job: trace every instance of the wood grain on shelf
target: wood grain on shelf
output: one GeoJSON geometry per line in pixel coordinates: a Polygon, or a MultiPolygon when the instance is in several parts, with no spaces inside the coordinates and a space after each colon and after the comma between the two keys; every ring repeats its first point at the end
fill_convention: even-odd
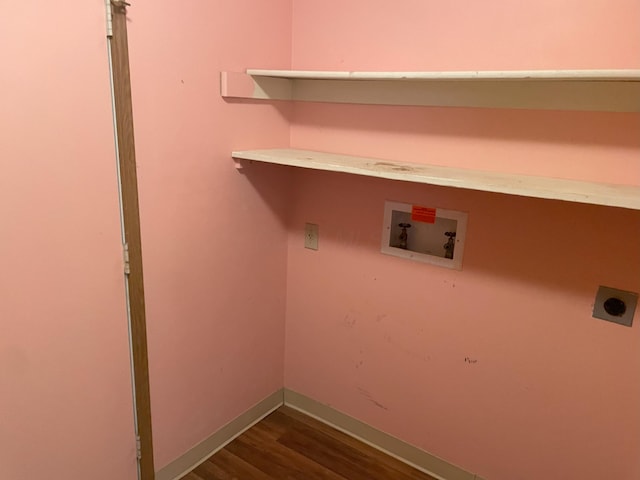
{"type": "Polygon", "coordinates": [[[640,186],[619,185],[506,173],[421,164],[295,149],[269,149],[232,152],[232,158],[319,170],[338,172],[411,182],[531,197],[626,208],[640,210],[640,186]]]}

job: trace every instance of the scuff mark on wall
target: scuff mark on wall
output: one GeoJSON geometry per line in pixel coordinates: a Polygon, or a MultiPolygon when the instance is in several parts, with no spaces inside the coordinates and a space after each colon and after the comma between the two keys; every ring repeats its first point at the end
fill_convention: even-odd
{"type": "Polygon", "coordinates": [[[387,411],[390,410],[386,406],[380,403],[375,399],[372,396],[370,392],[361,387],[357,387],[357,389],[361,396],[363,396],[365,399],[379,408],[380,408],[387,411]]]}
{"type": "Polygon", "coordinates": [[[385,332],[383,335],[384,340],[389,344],[396,348],[400,352],[408,356],[426,362],[432,358],[427,354],[412,350],[405,347],[394,340],[389,332],[385,332]]]}
{"type": "Polygon", "coordinates": [[[357,321],[357,319],[354,313],[355,312],[349,312],[349,313],[345,315],[342,321],[342,323],[345,327],[349,328],[353,328],[355,325],[357,321]]]}
{"type": "Polygon", "coordinates": [[[376,322],[380,322],[386,318],[387,316],[387,314],[378,314],[376,317],[376,322]]]}

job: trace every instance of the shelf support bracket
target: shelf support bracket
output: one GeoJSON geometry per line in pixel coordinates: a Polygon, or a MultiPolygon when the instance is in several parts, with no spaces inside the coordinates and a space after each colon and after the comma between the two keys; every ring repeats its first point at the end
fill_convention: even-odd
{"type": "Polygon", "coordinates": [[[273,77],[253,77],[245,73],[231,72],[221,72],[220,83],[221,96],[225,98],[261,99],[266,100],[293,100],[293,80],[273,77]]]}

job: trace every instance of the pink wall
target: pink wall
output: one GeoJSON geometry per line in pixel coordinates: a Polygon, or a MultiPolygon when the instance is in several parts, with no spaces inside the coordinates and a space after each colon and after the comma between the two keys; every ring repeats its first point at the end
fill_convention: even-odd
{"type": "MultiPolygon", "coordinates": [[[[469,2],[242,0],[231,2],[163,2],[131,7],[129,22],[148,314],[152,401],[157,467],[165,465],[283,384],[286,315],[286,385],[346,412],[491,480],[543,477],[632,480],[640,473],[638,328],[630,329],[591,319],[591,301],[599,283],[638,291],[640,216],[637,212],[350,177],[255,166],[237,173],[229,157],[230,150],[291,144],[296,146],[436,163],[640,184],[640,174],[633,168],[640,150],[639,115],[376,107],[299,104],[289,131],[290,106],[224,102],[218,95],[218,71],[261,67],[332,68],[338,69],[639,68],[640,33],[634,23],[640,12],[638,1],[501,3],[493,12],[469,2]],[[469,211],[469,228],[463,272],[453,272],[384,256],[378,253],[383,202],[386,198],[469,211]],[[305,221],[320,223],[320,251],[302,250],[301,227],[305,221]],[[287,204],[290,181],[294,183],[294,202],[287,204]]],[[[97,0],[66,7],[16,2],[5,5],[0,30],[1,153],[0,216],[3,220],[0,319],[0,476],[10,478],[83,478],[88,470],[96,480],[136,478],[117,199],[102,2],[97,0]]]]}
{"type": "Polygon", "coordinates": [[[613,68],[639,68],[640,62],[636,51],[640,43],[640,31],[637,27],[640,5],[637,0],[539,0],[535,2],[519,2],[511,0],[494,0],[487,2],[420,0],[354,0],[347,2],[339,0],[293,0],[293,67],[301,69],[410,70],[481,70],[613,68]]]}
{"type": "MultiPolygon", "coordinates": [[[[592,301],[599,284],[640,292],[640,212],[418,185],[333,174],[296,171],[289,238],[285,385],[345,412],[490,480],[565,478],[634,480],[640,476],[640,408],[640,325],[626,328],[591,318],[592,301]],[[379,254],[384,199],[468,211],[469,222],[463,271],[456,272],[379,254]],[[302,249],[303,222],[320,224],[320,251],[302,249]]],[[[637,1],[543,2],[493,2],[494,8],[470,2],[295,1],[293,12],[293,68],[395,70],[561,68],[640,68],[640,5],[637,1]]],[[[383,107],[308,104],[296,104],[290,144],[297,147],[398,159],[639,185],[640,115],[626,114],[383,107]]]]}
{"type": "Polygon", "coordinates": [[[143,2],[130,8],[129,31],[145,274],[154,439],[156,466],[160,469],[257,402],[283,386],[286,261],[286,226],[283,219],[287,176],[267,166],[248,169],[244,174],[237,171],[230,157],[231,150],[281,145],[289,142],[288,106],[274,109],[271,105],[227,103],[219,95],[219,72],[225,70],[240,71],[250,65],[289,67],[291,47],[291,0],[240,0],[209,2],[143,2]]]}
{"type": "Polygon", "coordinates": [[[10,480],[62,479],[131,480],[136,478],[135,450],[117,191],[103,1],[74,1],[62,5],[50,2],[3,2],[0,20],[0,133],[0,164],[1,271],[0,276],[0,478],[10,480]]]}

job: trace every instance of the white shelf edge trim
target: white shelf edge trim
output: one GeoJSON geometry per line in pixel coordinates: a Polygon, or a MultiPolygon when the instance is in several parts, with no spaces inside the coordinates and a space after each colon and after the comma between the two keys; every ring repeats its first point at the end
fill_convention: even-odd
{"type": "Polygon", "coordinates": [[[342,80],[465,80],[536,80],[595,81],[640,81],[640,70],[629,69],[593,70],[525,70],[503,71],[434,71],[412,72],[378,72],[286,70],[247,69],[246,74],[253,76],[263,76],[293,79],[342,80]]]}
{"type": "Polygon", "coordinates": [[[269,149],[261,150],[233,151],[231,156],[235,159],[250,160],[281,165],[345,173],[442,186],[547,199],[551,199],[640,210],[640,186],[620,185],[524,175],[493,172],[412,163],[295,149],[269,149]]]}

